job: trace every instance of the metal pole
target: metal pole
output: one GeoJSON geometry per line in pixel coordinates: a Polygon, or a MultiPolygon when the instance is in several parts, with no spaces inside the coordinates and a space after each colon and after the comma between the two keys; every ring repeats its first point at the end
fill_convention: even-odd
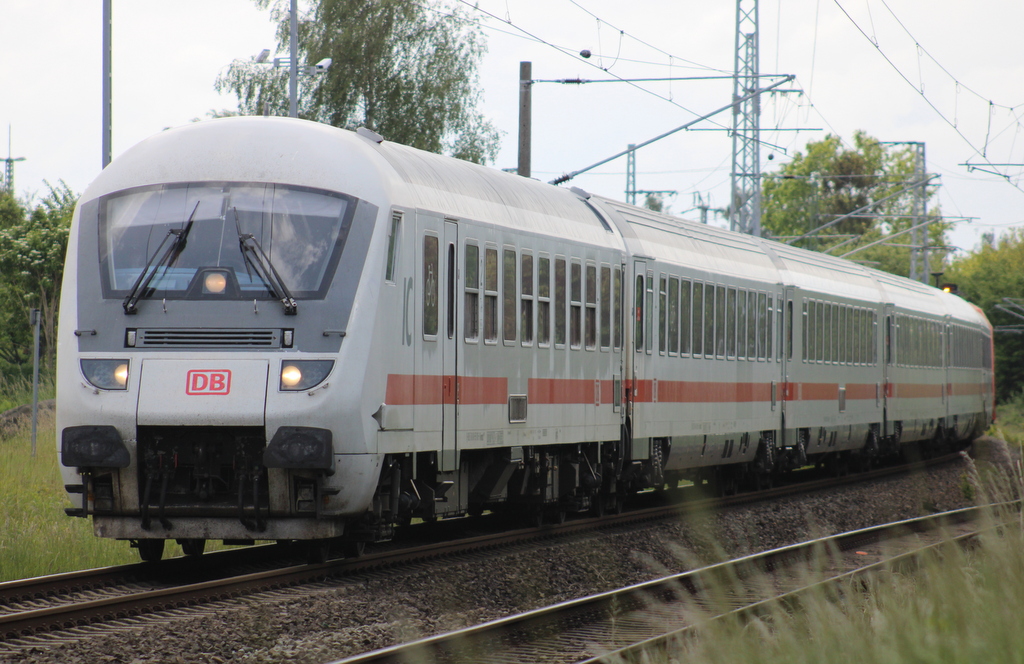
{"type": "Polygon", "coordinates": [[[759,82],[758,0],[736,0],[736,20],[734,86],[733,99],[738,102],[733,106],[733,147],[731,181],[730,229],[755,236],[761,237],[761,186],[759,149],[760,97],[749,93],[757,90],[759,82]],[[737,101],[745,95],[744,102],[737,101]]]}
{"type": "Polygon", "coordinates": [[[38,410],[39,363],[40,309],[31,309],[30,322],[33,326],[34,351],[33,352],[33,386],[32,409],[31,446],[31,455],[34,459],[36,453],[38,410]]]}
{"type": "Polygon", "coordinates": [[[629,152],[627,156],[627,169],[626,194],[626,202],[632,205],[636,205],[636,172],[635,149],[635,144],[629,144],[628,147],[629,152]]]}
{"type": "MultiPolygon", "coordinates": [[[[921,265],[920,282],[928,284],[928,274],[931,269],[929,257],[929,240],[928,233],[930,224],[926,224],[921,232],[922,237],[921,244],[921,265]]],[[[926,149],[924,141],[917,144],[917,165],[918,175],[922,177],[927,175],[926,158],[926,149]]],[[[927,187],[921,187],[917,192],[917,202],[915,207],[919,210],[922,220],[928,220],[927,203],[927,187]]]]}
{"type": "Polygon", "coordinates": [[[297,0],[291,0],[290,19],[290,65],[289,88],[289,117],[297,118],[297,98],[298,64],[297,58],[298,46],[298,31],[297,8],[297,0]]]}
{"type": "Polygon", "coordinates": [[[112,75],[112,50],[111,28],[112,0],[103,0],[102,17],[102,121],[101,154],[102,168],[106,167],[111,160],[112,93],[111,89],[112,75]]]}
{"type": "Polygon", "coordinates": [[[524,177],[531,177],[532,106],[532,63],[527,61],[521,61],[520,66],[519,95],[520,99],[519,118],[519,149],[517,174],[524,177]]]}

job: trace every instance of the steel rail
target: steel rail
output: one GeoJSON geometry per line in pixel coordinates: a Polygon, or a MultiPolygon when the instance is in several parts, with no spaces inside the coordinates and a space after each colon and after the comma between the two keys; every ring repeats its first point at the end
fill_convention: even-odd
{"type": "MultiPolygon", "coordinates": [[[[895,534],[920,533],[974,520],[990,510],[992,506],[980,506],[873,527],[789,546],[583,598],[573,600],[474,626],[339,660],[333,664],[395,664],[407,662],[473,662],[477,664],[492,662],[527,661],[530,656],[516,650],[517,644],[547,637],[570,629],[579,631],[612,618],[623,623],[631,622],[629,614],[655,604],[673,604],[685,597],[698,595],[705,588],[722,588],[730,581],[785,568],[795,563],[808,563],[819,559],[823,553],[847,551],[890,538],[895,534]]],[[[779,601],[790,596],[794,590],[766,600],[759,600],[725,613],[751,610],[770,601],[779,601]]],[[[877,569],[911,555],[903,555],[872,563],[864,568],[877,569]]],[[[645,648],[680,631],[670,630],[667,634],[642,640],[645,648]]],[[[602,661],[608,653],[588,661],[602,661]]],[[[848,572],[834,579],[847,578],[848,572]]]]}
{"type": "MultiPolygon", "coordinates": [[[[437,558],[464,554],[677,517],[682,513],[711,510],[833,487],[839,484],[851,484],[919,470],[927,466],[951,461],[959,455],[951,454],[926,461],[798,483],[755,492],[741,493],[726,497],[684,501],[612,515],[574,520],[563,524],[513,530],[375,553],[359,558],[340,559],[318,564],[292,566],[177,585],[105,598],[0,614],[0,640],[177,608],[196,605],[260,592],[437,558]]],[[[158,581],[166,583],[171,575],[165,566],[178,565],[181,570],[200,568],[215,556],[221,556],[216,565],[226,572],[235,566],[230,561],[257,554],[254,550],[217,552],[201,557],[166,560],[158,565],[144,563],[0,583],[0,611],[15,601],[51,596],[82,589],[114,586],[128,577],[147,576],[155,570],[159,571],[158,581]]]]}
{"type": "MultiPolygon", "coordinates": [[[[954,535],[939,542],[934,543],[853,569],[832,577],[823,579],[802,587],[720,614],[709,619],[707,623],[732,617],[769,611],[781,603],[795,605],[806,595],[817,590],[871,574],[917,564],[924,555],[950,543],[967,546],[974,542],[982,532],[1012,524],[1019,525],[1019,515],[1014,515],[1013,520],[997,525],[986,526],[976,531],[954,535]]],[[[641,653],[669,647],[683,637],[692,636],[699,625],[690,625],[590,658],[579,660],[575,664],[597,664],[601,662],[612,662],[631,661],[641,653]]],[[[970,510],[983,510],[994,506],[986,505],[965,509],[970,510]]],[[[1012,502],[1014,510],[1020,510],[1020,500],[1012,502]]],[[[933,518],[942,515],[932,515],[924,518],[933,518]]]]}

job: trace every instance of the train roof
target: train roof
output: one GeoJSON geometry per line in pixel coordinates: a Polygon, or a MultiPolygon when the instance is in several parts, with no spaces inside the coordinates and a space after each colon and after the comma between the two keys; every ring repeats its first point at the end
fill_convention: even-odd
{"type": "Polygon", "coordinates": [[[578,193],[498,170],[385,141],[378,144],[379,151],[401,179],[402,185],[392,189],[394,203],[420,209],[442,211],[447,215],[514,228],[518,231],[553,236],[583,243],[621,247],[621,242],[612,224],[578,193]]]}
{"type": "Polygon", "coordinates": [[[924,284],[836,257],[734,232],[633,206],[611,199],[595,196],[602,206],[614,212],[614,218],[624,226],[622,233],[634,255],[681,264],[710,273],[794,286],[804,291],[873,302],[887,302],[899,309],[938,317],[947,316],[985,328],[989,322],[977,309],[960,298],[924,284]]]}
{"type": "Polygon", "coordinates": [[[354,132],[311,121],[273,117],[232,117],[199,122],[161,132],[120,154],[88,187],[81,198],[86,201],[112,192],[140,186],[203,181],[267,182],[312,187],[351,194],[384,208],[403,207],[581,243],[631,251],[632,255],[671,262],[708,273],[796,286],[804,290],[870,301],[889,301],[899,308],[950,316],[985,327],[988,321],[965,301],[922,284],[830,256],[658,213],[610,199],[550,185],[499,170],[382,140],[371,132],[354,132]]]}
{"type": "Polygon", "coordinates": [[[712,274],[721,274],[771,283],[778,282],[777,268],[755,238],[748,236],[658,213],[603,197],[594,196],[601,206],[612,211],[634,256],[667,261],[712,274]]]}
{"type": "Polygon", "coordinates": [[[521,232],[555,236],[583,243],[622,247],[613,226],[577,193],[490,168],[381,140],[369,131],[354,132],[306,120],[272,117],[230,117],[194,123],[171,129],[146,139],[119,156],[93,182],[82,197],[86,200],[131,187],[180,182],[211,181],[270,182],[306,186],[351,194],[386,209],[397,206],[516,229],[521,232]]]}

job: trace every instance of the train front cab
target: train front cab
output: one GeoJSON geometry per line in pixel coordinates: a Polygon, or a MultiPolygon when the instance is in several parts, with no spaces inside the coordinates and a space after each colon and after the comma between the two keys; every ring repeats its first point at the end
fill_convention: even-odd
{"type": "Polygon", "coordinates": [[[201,552],[206,539],[233,541],[309,539],[342,535],[346,519],[365,511],[380,466],[361,429],[359,389],[344,377],[364,372],[367,334],[345,335],[378,212],[375,206],[348,195],[305,187],[238,182],[196,182],[128,188],[82,202],[76,212],[66,271],[58,361],[58,446],[66,486],[76,506],[68,514],[92,518],[97,535],[132,540],[146,559],[159,558],[165,539],[176,539],[191,553],[201,552]]]}

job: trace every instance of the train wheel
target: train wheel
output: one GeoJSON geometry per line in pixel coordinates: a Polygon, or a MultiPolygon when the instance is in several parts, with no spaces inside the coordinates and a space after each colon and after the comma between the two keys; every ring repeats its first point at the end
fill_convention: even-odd
{"type": "Polygon", "coordinates": [[[559,525],[565,522],[566,518],[566,509],[560,505],[550,506],[546,511],[546,522],[556,525],[559,525]]]}
{"type": "Polygon", "coordinates": [[[330,540],[313,540],[306,542],[305,546],[307,563],[312,564],[319,564],[327,561],[330,553],[330,540]]]}
{"type": "Polygon", "coordinates": [[[357,558],[362,556],[364,552],[366,543],[363,541],[346,541],[343,545],[343,554],[345,558],[357,558]]]}
{"type": "Polygon", "coordinates": [[[844,453],[835,453],[829,456],[825,463],[827,469],[834,477],[842,477],[849,474],[849,462],[844,453]]]}
{"type": "Polygon", "coordinates": [[[195,539],[191,538],[178,540],[179,545],[180,544],[185,555],[190,556],[200,556],[204,553],[206,540],[201,538],[195,539]]]}
{"type": "Polygon", "coordinates": [[[773,475],[769,472],[755,472],[755,488],[759,491],[773,488],[773,475]]]}
{"type": "Polygon", "coordinates": [[[616,492],[611,498],[609,511],[613,514],[621,514],[624,510],[624,496],[620,493],[616,492]]]}
{"type": "Polygon", "coordinates": [[[866,471],[870,470],[872,466],[876,464],[880,454],[880,441],[878,433],[875,429],[870,429],[863,451],[863,470],[866,471]]]}
{"type": "Polygon", "coordinates": [[[165,542],[163,539],[142,539],[137,542],[138,551],[142,561],[147,562],[157,562],[162,558],[165,542]]]}
{"type": "Polygon", "coordinates": [[[594,517],[600,517],[604,516],[605,510],[605,497],[602,493],[598,492],[591,496],[590,515],[594,517]]]}
{"type": "Polygon", "coordinates": [[[532,506],[526,506],[517,518],[522,520],[527,528],[538,528],[545,523],[545,512],[543,506],[534,505],[532,506]]]}

